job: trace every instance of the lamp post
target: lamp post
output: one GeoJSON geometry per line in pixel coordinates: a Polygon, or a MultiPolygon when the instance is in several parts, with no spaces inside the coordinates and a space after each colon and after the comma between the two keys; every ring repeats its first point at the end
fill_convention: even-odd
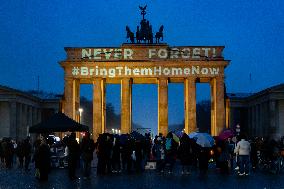
{"type": "Polygon", "coordinates": [[[83,110],[83,108],[79,108],[79,123],[81,123],[81,119],[83,110]]]}
{"type": "Polygon", "coordinates": [[[239,137],[240,131],[240,125],[238,123],[236,126],[236,132],[239,137]]]}

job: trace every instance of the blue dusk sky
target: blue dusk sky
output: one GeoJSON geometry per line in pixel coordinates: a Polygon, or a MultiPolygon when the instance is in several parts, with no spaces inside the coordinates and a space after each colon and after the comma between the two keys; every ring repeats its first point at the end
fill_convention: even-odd
{"type": "MultiPolygon", "coordinates": [[[[126,41],[125,25],[128,25],[133,31],[141,20],[139,5],[148,5],[146,17],[152,25],[155,33],[163,23],[164,27],[164,41],[171,46],[219,45],[225,46],[224,55],[225,59],[232,61],[226,69],[226,80],[227,92],[257,92],[261,90],[284,82],[284,52],[284,0],[269,1],[265,0],[181,0],[151,0],[146,1],[134,0],[129,1],[107,0],[100,1],[88,0],[77,1],[73,0],[9,0],[0,2],[0,63],[1,67],[0,84],[22,90],[37,89],[37,76],[40,80],[40,89],[48,92],[63,93],[64,87],[64,73],[58,62],[65,59],[64,47],[85,47],[112,46],[117,47],[126,41]]],[[[157,85],[133,85],[133,121],[145,127],[157,128],[157,85]]],[[[169,84],[169,124],[181,123],[184,117],[183,108],[183,84],[169,84]]],[[[107,85],[107,102],[113,103],[116,111],[120,113],[120,85],[107,85]]],[[[197,84],[197,101],[209,99],[210,93],[208,84],[197,84]]],[[[81,95],[91,98],[92,94],[92,86],[81,86],[81,95]]]]}

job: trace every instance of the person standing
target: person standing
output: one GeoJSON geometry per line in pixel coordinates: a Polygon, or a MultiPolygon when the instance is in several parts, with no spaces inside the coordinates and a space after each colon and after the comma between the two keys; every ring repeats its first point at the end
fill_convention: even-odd
{"type": "Polygon", "coordinates": [[[173,171],[174,166],[176,159],[178,143],[173,139],[173,135],[172,132],[169,132],[167,135],[165,145],[166,151],[165,155],[166,153],[166,164],[170,164],[168,173],[171,174],[173,171]]]}
{"type": "Polygon", "coordinates": [[[95,149],[94,139],[90,139],[90,133],[88,132],[86,132],[85,135],[82,140],[81,145],[81,155],[83,162],[83,173],[84,179],[85,179],[89,178],[91,169],[91,163],[93,159],[93,153],[95,149]]]}
{"type": "Polygon", "coordinates": [[[31,160],[31,153],[32,147],[30,141],[30,137],[28,136],[23,142],[23,153],[25,170],[26,171],[30,170],[29,169],[29,164],[31,160]]]}
{"type": "Polygon", "coordinates": [[[239,168],[239,176],[248,175],[249,175],[249,165],[250,157],[251,146],[249,142],[247,141],[245,136],[241,136],[241,140],[237,143],[237,145],[235,149],[235,153],[238,154],[240,170],[239,168]]]}
{"type": "Polygon", "coordinates": [[[152,149],[152,153],[157,163],[157,171],[160,172],[164,172],[165,162],[165,149],[164,142],[161,136],[157,137],[154,141],[154,144],[152,149]]]}
{"type": "Polygon", "coordinates": [[[112,172],[117,173],[117,172],[121,172],[121,160],[120,155],[121,157],[121,150],[120,139],[118,136],[113,139],[115,139],[114,142],[113,150],[112,159],[112,172]]]}
{"type": "Polygon", "coordinates": [[[36,170],[40,171],[39,172],[39,178],[37,178],[41,181],[47,181],[48,179],[48,175],[50,171],[50,149],[46,142],[46,139],[42,137],[40,145],[36,148],[34,156],[35,166],[36,170]]]}
{"type": "Polygon", "coordinates": [[[16,154],[18,158],[19,164],[19,168],[22,169],[23,167],[24,158],[23,147],[23,141],[19,141],[16,149],[16,154]]]}
{"type": "Polygon", "coordinates": [[[187,134],[185,133],[184,132],[180,140],[180,146],[178,148],[178,158],[180,159],[182,167],[182,174],[190,174],[190,168],[192,161],[192,148],[190,142],[190,140],[187,134]]]}
{"type": "Polygon", "coordinates": [[[208,168],[208,164],[210,155],[210,148],[206,147],[202,147],[200,146],[198,154],[198,160],[199,166],[200,176],[202,177],[207,175],[208,168]]]}
{"type": "Polygon", "coordinates": [[[4,155],[5,163],[7,169],[11,169],[12,167],[13,155],[14,151],[14,147],[10,138],[4,138],[2,144],[3,151],[4,155]]]}
{"type": "Polygon", "coordinates": [[[76,175],[76,170],[77,164],[79,160],[80,154],[80,147],[77,141],[76,140],[76,134],[73,132],[72,132],[68,139],[67,145],[68,149],[68,157],[67,155],[68,163],[68,174],[70,179],[73,180],[77,178],[76,175]]]}

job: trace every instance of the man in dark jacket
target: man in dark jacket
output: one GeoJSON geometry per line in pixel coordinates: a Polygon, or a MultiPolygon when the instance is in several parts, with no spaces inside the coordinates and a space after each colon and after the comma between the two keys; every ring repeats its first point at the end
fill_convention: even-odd
{"type": "Polygon", "coordinates": [[[67,155],[68,163],[68,168],[69,178],[72,180],[76,179],[76,170],[77,164],[79,160],[80,154],[80,148],[78,142],[76,140],[76,134],[72,132],[68,139],[67,145],[68,149],[68,157],[67,155]]]}
{"type": "Polygon", "coordinates": [[[84,178],[88,178],[90,176],[91,164],[91,163],[93,159],[93,154],[95,147],[95,145],[93,139],[90,139],[90,134],[87,132],[83,138],[81,144],[81,155],[83,162],[83,170],[84,178]]]}
{"type": "Polygon", "coordinates": [[[31,160],[31,151],[32,147],[30,141],[30,137],[27,137],[23,142],[23,154],[25,162],[25,169],[26,171],[29,170],[29,164],[31,160]]]}
{"type": "Polygon", "coordinates": [[[47,181],[48,179],[48,175],[50,171],[50,149],[48,145],[46,143],[46,139],[42,137],[40,145],[36,148],[34,156],[35,163],[35,167],[39,172],[39,178],[37,178],[41,181],[47,181]]]}

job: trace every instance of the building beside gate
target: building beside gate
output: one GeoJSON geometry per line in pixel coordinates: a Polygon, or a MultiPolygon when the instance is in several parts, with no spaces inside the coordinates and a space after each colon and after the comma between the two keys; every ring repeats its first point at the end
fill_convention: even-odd
{"type": "Polygon", "coordinates": [[[251,136],[271,137],[278,138],[284,135],[284,84],[280,84],[263,90],[259,92],[253,94],[247,93],[228,93],[229,115],[229,127],[234,128],[239,124],[242,132],[244,132],[251,136]]]}
{"type": "Polygon", "coordinates": [[[60,107],[60,103],[61,95],[50,94],[41,92],[29,91],[31,92],[25,92],[0,85],[0,139],[4,137],[10,137],[17,140],[23,139],[27,137],[28,133],[29,126],[35,125],[43,120],[47,119],[51,115],[59,111],[60,107]]]}

